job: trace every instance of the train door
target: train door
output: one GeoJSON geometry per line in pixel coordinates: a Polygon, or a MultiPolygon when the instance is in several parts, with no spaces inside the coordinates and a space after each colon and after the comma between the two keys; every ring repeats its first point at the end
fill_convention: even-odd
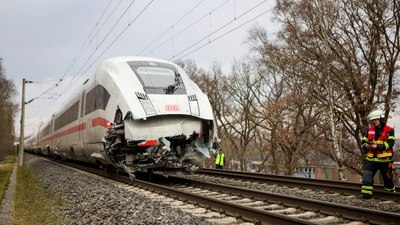
{"type": "Polygon", "coordinates": [[[50,122],[50,129],[49,134],[51,138],[50,139],[48,142],[49,142],[49,146],[50,145],[54,155],[59,154],[60,154],[56,146],[57,142],[56,144],[56,140],[57,139],[53,138],[55,133],[55,123],[54,121],[55,117],[54,119],[55,114],[52,114],[50,122]]]}
{"type": "Polygon", "coordinates": [[[85,92],[83,89],[80,102],[80,111],[79,120],[78,118],[79,123],[78,123],[80,128],[79,131],[79,139],[80,151],[83,157],[85,154],[84,146],[85,140],[85,134],[87,126],[85,119],[85,92]]]}

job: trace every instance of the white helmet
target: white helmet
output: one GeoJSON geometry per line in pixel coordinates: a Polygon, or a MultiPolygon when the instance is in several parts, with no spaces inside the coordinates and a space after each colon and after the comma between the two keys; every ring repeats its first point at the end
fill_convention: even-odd
{"type": "Polygon", "coordinates": [[[384,111],[380,110],[375,110],[371,112],[368,116],[368,120],[380,119],[384,119],[385,118],[385,114],[384,111]]]}

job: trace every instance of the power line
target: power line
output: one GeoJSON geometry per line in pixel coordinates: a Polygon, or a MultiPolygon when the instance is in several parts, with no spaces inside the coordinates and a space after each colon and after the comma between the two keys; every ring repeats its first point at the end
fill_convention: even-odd
{"type": "MultiPolygon", "coordinates": [[[[243,13],[237,17],[225,24],[220,27],[214,31],[210,33],[193,44],[179,52],[178,54],[172,56],[172,58],[170,58],[170,60],[175,58],[181,54],[185,52],[198,44],[212,35],[218,32],[242,17],[260,6],[261,5],[268,1],[266,0],[265,0],[248,10],[243,13]]],[[[270,10],[272,10],[271,8],[270,10]]]]}
{"type": "Polygon", "coordinates": [[[201,4],[205,0],[202,0],[199,2],[187,12],[179,19],[167,29],[163,32],[156,38],[150,43],[139,52],[138,55],[141,55],[143,51],[144,51],[150,47],[153,44],[157,41],[163,36],[170,30],[186,17],[191,12],[201,4]]]}
{"type": "MultiPolygon", "coordinates": [[[[76,55],[73,59],[70,65],[64,73],[61,79],[63,79],[76,62],[80,56],[86,49],[88,47],[86,47],[89,39],[95,30],[101,20],[105,14],[111,4],[113,0],[110,0],[106,7],[105,8],[94,26],[86,39],[76,55]]],[[[93,40],[92,38],[90,42],[93,40]]],[[[121,3],[121,2],[122,1],[118,2],[121,3]]],[[[104,22],[103,25],[105,24],[104,22]]],[[[115,8],[114,9],[115,11],[115,8]]]]}
{"type": "MultiPolygon", "coordinates": [[[[273,10],[273,8],[272,8],[268,10],[267,10],[253,18],[230,30],[208,42],[191,51],[184,55],[178,58],[179,59],[191,54],[192,53],[202,48],[207,45],[208,45],[217,40],[238,29],[243,26],[255,20],[269,12],[273,10]]],[[[170,60],[174,59],[175,58],[171,58],[170,60]]]]}
{"type": "Polygon", "coordinates": [[[98,49],[104,42],[108,37],[112,31],[113,31],[116,26],[121,20],[123,17],[128,11],[132,5],[135,1],[136,0],[132,1],[121,15],[111,28],[104,37],[100,43],[96,46],[94,51],[90,55],[84,63],[80,68],[77,73],[78,75],[83,68],[88,62],[98,49]]]}
{"type": "Polygon", "coordinates": [[[148,55],[155,50],[167,43],[171,40],[184,32],[198,23],[202,20],[207,17],[215,11],[222,7],[223,5],[232,0],[226,0],[226,1],[219,5],[215,8],[209,12],[195,20],[194,22],[182,29],[180,31],[173,35],[168,39],[163,42],[155,47],[151,50],[144,54],[146,56],[148,55]]]}
{"type": "MultiPolygon", "coordinates": [[[[77,75],[79,79],[83,74],[79,75],[79,74],[86,65],[88,62],[99,48],[104,42],[116,26],[121,20],[122,18],[126,13],[135,1],[136,0],[132,1],[118,19],[107,33],[100,43],[101,44],[98,44],[94,50],[86,60],[75,75],[72,78],[70,82],[66,86],[61,93],[65,91],[69,86],[69,85],[74,83],[74,81],[77,77],[77,75]]],[[[116,7],[115,7],[113,12],[115,11],[116,7]]],[[[117,4],[119,5],[119,4],[121,1],[117,4]]]]}
{"type": "MultiPolygon", "coordinates": [[[[128,22],[128,24],[118,35],[105,49],[86,69],[84,72],[79,75],[80,72],[87,63],[98,49],[99,46],[103,44],[103,43],[106,38],[110,33],[125,14],[134,2],[134,1],[130,4],[114,25],[110,31],[108,32],[106,36],[103,40],[96,48],[85,62],[81,67],[77,74],[75,75],[69,83],[70,84],[74,83],[74,80],[79,78],[84,75],[99,58],[104,55],[105,52],[115,43],[130,26],[130,25],[136,21],[147,8],[151,5],[154,0],[151,0],[141,11],[133,20],[128,22]]],[[[69,86],[70,85],[67,85],[64,90],[65,91],[69,86]]]]}
{"type": "MultiPolygon", "coordinates": [[[[56,88],[57,88],[64,79],[69,70],[71,69],[78,59],[83,52],[85,51],[87,42],[95,30],[101,20],[105,14],[111,4],[113,0],[110,0],[109,2],[101,14],[95,25],[92,29],[85,41],[72,61],[70,65],[67,69],[63,74],[59,80],[56,80],[57,82],[54,86],[49,88],[36,97],[32,98],[29,102],[31,102],[37,99],[42,98],[43,98],[44,95],[50,93],[48,92],[56,88]]],[[[36,112],[39,113],[40,111],[45,109],[45,107],[38,107],[39,110],[36,112]]],[[[52,81],[40,81],[38,82],[34,82],[37,83],[47,83],[52,81]]],[[[108,18],[112,15],[115,10],[115,7],[114,10],[110,15],[108,18]]],[[[108,19],[102,24],[104,25],[108,19]]],[[[54,94],[52,95],[56,95],[60,96],[59,94],[54,94]]],[[[59,98],[55,98],[56,101],[59,98]]],[[[122,0],[118,3],[119,6],[119,4],[122,0]]],[[[93,39],[92,37],[91,42],[93,39]]],[[[47,97],[50,98],[52,97],[47,97]]]]}
{"type": "MultiPolygon", "coordinates": [[[[43,98],[44,95],[50,93],[48,92],[56,88],[57,88],[64,79],[69,70],[73,67],[82,53],[86,50],[88,41],[91,36],[98,26],[100,22],[110,6],[113,0],[110,0],[108,4],[106,6],[89,34],[76,55],[67,69],[63,74],[59,80],[55,80],[58,82],[52,87],[51,87],[43,92],[38,96],[33,98],[28,102],[31,102],[36,99],[43,98]]],[[[104,25],[115,11],[117,7],[118,7],[122,0],[120,0],[116,7],[114,7],[114,9],[109,16],[103,23],[103,25],[98,29],[101,30],[104,25]]],[[[35,113],[38,113],[43,110],[45,110],[45,107],[37,107],[39,110],[35,113]]],[[[38,82],[34,82],[37,83],[47,83],[52,81],[40,81],[38,82]]],[[[56,95],[60,96],[60,94],[52,94],[53,96],[56,95]]],[[[54,101],[58,99],[58,97],[54,99],[54,101]]],[[[89,43],[94,39],[92,38],[89,43]]],[[[49,97],[47,98],[51,98],[53,97],[49,97]]]]}
{"type": "Polygon", "coordinates": [[[134,23],[147,8],[151,5],[154,0],[151,0],[142,10],[133,20],[128,23],[127,27],[121,32],[120,33],[111,43],[92,63],[84,72],[83,75],[96,61],[102,56],[103,56],[106,51],[116,42],[129,27],[132,23],[134,23]]]}

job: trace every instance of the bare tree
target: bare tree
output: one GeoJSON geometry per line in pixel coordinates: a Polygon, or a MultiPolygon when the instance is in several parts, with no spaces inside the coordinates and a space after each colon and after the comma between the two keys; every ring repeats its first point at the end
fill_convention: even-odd
{"type": "Polygon", "coordinates": [[[2,127],[0,130],[0,159],[9,154],[9,150],[10,150],[13,144],[15,138],[14,135],[14,119],[13,119],[16,108],[12,101],[12,98],[15,94],[15,87],[13,83],[5,77],[5,72],[2,65],[2,60],[0,57],[0,123],[2,127]]]}
{"type": "Polygon", "coordinates": [[[269,47],[266,32],[260,29],[254,29],[250,34],[253,49],[260,53],[260,59],[266,63],[264,55],[271,56],[277,52],[282,54],[274,56],[274,63],[281,64],[282,61],[288,64],[295,62],[298,66],[294,73],[285,67],[280,68],[282,72],[297,74],[313,90],[307,94],[318,101],[324,109],[325,118],[330,122],[325,124],[325,136],[332,144],[334,151],[330,153],[340,168],[345,165],[361,173],[359,157],[353,157],[360,153],[355,150],[368,125],[367,116],[370,111],[381,106],[386,112],[386,116],[396,107],[395,103],[398,96],[398,86],[396,76],[398,72],[400,37],[400,2],[390,0],[381,1],[331,0],[311,1],[303,0],[278,0],[276,7],[276,19],[282,26],[276,41],[272,44],[275,48],[269,47]],[[347,138],[351,135],[355,143],[347,142],[339,143],[343,138],[347,138]]]}
{"type": "MultiPolygon", "coordinates": [[[[337,103],[335,107],[340,114],[347,120],[352,121],[352,126],[345,125],[346,129],[360,142],[360,133],[364,133],[367,123],[366,116],[371,110],[379,106],[384,107],[387,116],[394,105],[394,100],[398,94],[395,85],[395,75],[398,71],[398,63],[400,40],[400,2],[391,0],[381,1],[367,1],[345,0],[338,1],[328,0],[315,2],[305,1],[278,1],[277,9],[278,17],[284,25],[282,36],[290,44],[302,52],[308,62],[322,61],[327,60],[323,55],[330,55],[327,72],[333,75],[328,77],[346,99],[342,104],[337,103]]],[[[320,69],[317,65],[314,69],[320,69]]]]}

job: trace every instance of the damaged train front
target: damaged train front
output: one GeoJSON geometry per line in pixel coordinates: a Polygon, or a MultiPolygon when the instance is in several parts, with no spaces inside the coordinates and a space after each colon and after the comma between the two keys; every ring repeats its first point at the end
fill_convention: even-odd
{"type": "Polygon", "coordinates": [[[120,123],[115,123],[108,130],[103,140],[108,157],[117,167],[122,168],[133,178],[136,171],[151,172],[158,171],[164,173],[180,171],[192,172],[204,164],[205,159],[211,157],[218,142],[216,131],[216,126],[212,112],[211,106],[206,95],[193,83],[183,71],[165,63],[157,63],[131,62],[130,66],[144,88],[135,92],[136,100],[140,102],[141,112],[133,107],[124,115],[120,123]]]}

